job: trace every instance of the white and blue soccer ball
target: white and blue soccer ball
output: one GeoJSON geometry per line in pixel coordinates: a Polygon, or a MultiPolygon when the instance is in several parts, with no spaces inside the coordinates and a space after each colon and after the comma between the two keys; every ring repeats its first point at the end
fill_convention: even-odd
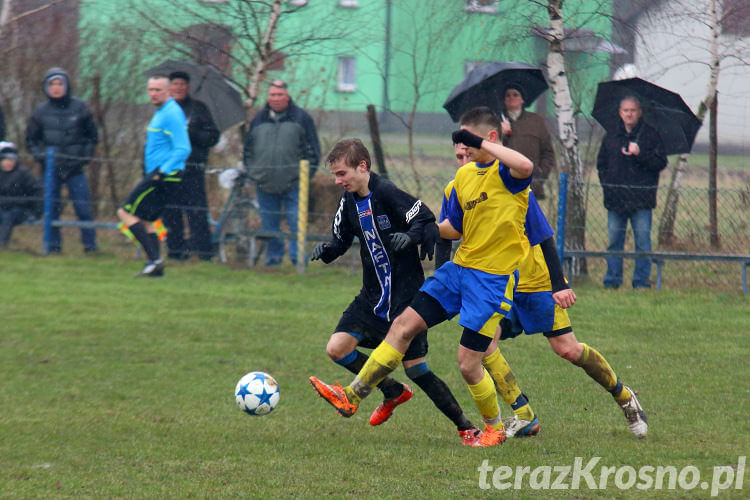
{"type": "Polygon", "coordinates": [[[241,378],[237,384],[235,390],[236,401],[240,409],[251,415],[260,416],[265,415],[274,410],[279,401],[280,395],[278,383],[270,374],[257,371],[248,373],[241,378]]]}

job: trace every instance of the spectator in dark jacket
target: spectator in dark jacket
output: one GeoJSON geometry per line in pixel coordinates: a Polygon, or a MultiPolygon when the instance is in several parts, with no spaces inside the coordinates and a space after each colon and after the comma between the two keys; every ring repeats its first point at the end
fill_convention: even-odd
{"type": "Polygon", "coordinates": [[[42,187],[37,178],[26,168],[18,165],[18,153],[15,144],[8,142],[0,142],[0,247],[7,246],[14,226],[33,216],[39,216],[42,198],[42,187]]]}
{"type": "MultiPolygon", "coordinates": [[[[299,198],[298,186],[299,178],[299,161],[305,159],[310,162],[310,176],[314,175],[320,159],[320,144],[312,118],[292,102],[285,82],[276,79],[270,85],[268,103],[254,118],[244,140],[243,160],[251,180],[255,181],[263,231],[274,232],[280,231],[281,216],[285,213],[290,232],[297,233],[297,214],[299,198]]],[[[269,241],[266,253],[265,266],[281,265],[284,252],[284,240],[276,238],[269,241]]],[[[297,260],[297,246],[293,243],[289,245],[289,258],[295,265],[297,260]]]]}
{"type": "MultiPolygon", "coordinates": [[[[87,178],[84,173],[84,167],[93,157],[98,139],[97,129],[89,108],[83,101],[72,96],[72,91],[68,74],[63,68],[55,67],[47,71],[43,80],[43,89],[48,100],[36,106],[26,130],[26,144],[28,149],[44,170],[46,163],[46,148],[53,145],[56,149],[54,161],[53,211],[52,216],[55,220],[59,218],[61,210],[61,186],[65,183],[76,214],[80,221],[92,221],[87,178]]],[[[92,252],[97,250],[95,229],[90,228],[81,228],[82,243],[86,252],[92,252]]],[[[62,244],[59,228],[52,227],[49,251],[60,253],[62,244]]]]}
{"type": "Polygon", "coordinates": [[[179,191],[170,208],[165,209],[161,217],[168,230],[167,238],[168,254],[169,259],[187,259],[191,252],[203,260],[210,260],[212,256],[211,236],[208,221],[208,207],[205,184],[205,168],[209,154],[209,149],[219,141],[220,133],[207,106],[201,101],[191,98],[189,94],[190,76],[184,72],[174,72],[169,75],[170,83],[170,94],[181,107],[187,119],[189,135],[192,151],[187,161],[179,191]],[[185,244],[183,214],[187,216],[190,232],[190,243],[185,244]]]}
{"type": "MultiPolygon", "coordinates": [[[[660,171],[666,167],[667,162],[660,136],[654,128],[641,120],[642,112],[639,101],[633,97],[626,97],[620,101],[619,113],[621,121],[618,131],[606,133],[597,158],[597,167],[604,194],[604,205],[608,212],[609,251],[623,251],[628,219],[630,221],[634,236],[635,252],[651,252],[651,233],[652,211],[656,206],[656,198],[660,171]]],[[[603,285],[608,288],[619,288],[623,278],[622,258],[611,257],[607,259],[607,269],[603,285]]],[[[633,288],[650,288],[651,259],[636,259],[632,284],[633,288]]]]}

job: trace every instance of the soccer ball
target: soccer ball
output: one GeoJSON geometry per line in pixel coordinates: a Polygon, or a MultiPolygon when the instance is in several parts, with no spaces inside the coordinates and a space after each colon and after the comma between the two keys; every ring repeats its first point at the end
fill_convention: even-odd
{"type": "Polygon", "coordinates": [[[274,378],[268,374],[263,372],[250,372],[242,377],[237,384],[235,390],[236,401],[240,409],[249,414],[258,416],[265,415],[273,411],[279,402],[280,394],[278,384],[274,378]]]}

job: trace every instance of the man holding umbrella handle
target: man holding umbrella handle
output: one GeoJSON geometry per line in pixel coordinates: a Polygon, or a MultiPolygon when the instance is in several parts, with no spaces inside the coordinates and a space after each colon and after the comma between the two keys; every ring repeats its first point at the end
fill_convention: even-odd
{"type": "Polygon", "coordinates": [[[522,85],[518,83],[510,83],[505,86],[504,93],[504,111],[502,115],[502,121],[503,145],[521,153],[534,163],[533,177],[531,186],[536,198],[541,200],[546,198],[544,187],[546,181],[556,164],[550,135],[543,116],[524,109],[525,103],[525,91],[522,85]]]}
{"type": "Polygon", "coordinates": [[[186,116],[192,152],[187,159],[181,185],[170,205],[163,212],[161,217],[168,230],[167,241],[169,259],[188,259],[191,252],[195,254],[202,260],[210,260],[212,256],[211,236],[208,221],[208,206],[206,193],[204,168],[208,160],[209,149],[219,142],[220,132],[208,108],[203,102],[190,96],[190,75],[184,71],[174,71],[169,74],[171,96],[179,105],[186,116]],[[190,242],[185,242],[183,214],[186,214],[190,230],[190,242]]]}
{"type": "MultiPolygon", "coordinates": [[[[656,206],[657,190],[660,172],[666,167],[667,162],[662,140],[657,130],[641,119],[643,113],[638,98],[627,96],[620,100],[618,113],[620,120],[619,128],[609,131],[603,140],[597,159],[597,167],[604,197],[604,205],[608,212],[608,226],[609,244],[607,251],[623,251],[628,220],[633,228],[635,252],[651,252],[651,235],[652,211],[656,206]]],[[[608,257],[604,287],[616,289],[621,285],[623,277],[622,257],[608,257]]],[[[636,259],[632,283],[633,288],[650,288],[651,260],[647,258],[636,259]]]]}

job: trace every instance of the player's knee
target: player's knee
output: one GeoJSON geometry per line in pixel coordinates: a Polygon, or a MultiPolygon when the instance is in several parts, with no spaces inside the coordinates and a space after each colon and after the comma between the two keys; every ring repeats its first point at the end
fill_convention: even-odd
{"type": "Polygon", "coordinates": [[[326,354],[334,361],[338,360],[347,355],[352,349],[347,350],[344,346],[339,343],[335,342],[332,340],[327,343],[326,349],[326,354]]]}
{"type": "Polygon", "coordinates": [[[583,349],[583,347],[579,342],[576,341],[572,342],[566,342],[552,343],[553,351],[561,357],[571,362],[576,362],[579,358],[583,349]]]}

